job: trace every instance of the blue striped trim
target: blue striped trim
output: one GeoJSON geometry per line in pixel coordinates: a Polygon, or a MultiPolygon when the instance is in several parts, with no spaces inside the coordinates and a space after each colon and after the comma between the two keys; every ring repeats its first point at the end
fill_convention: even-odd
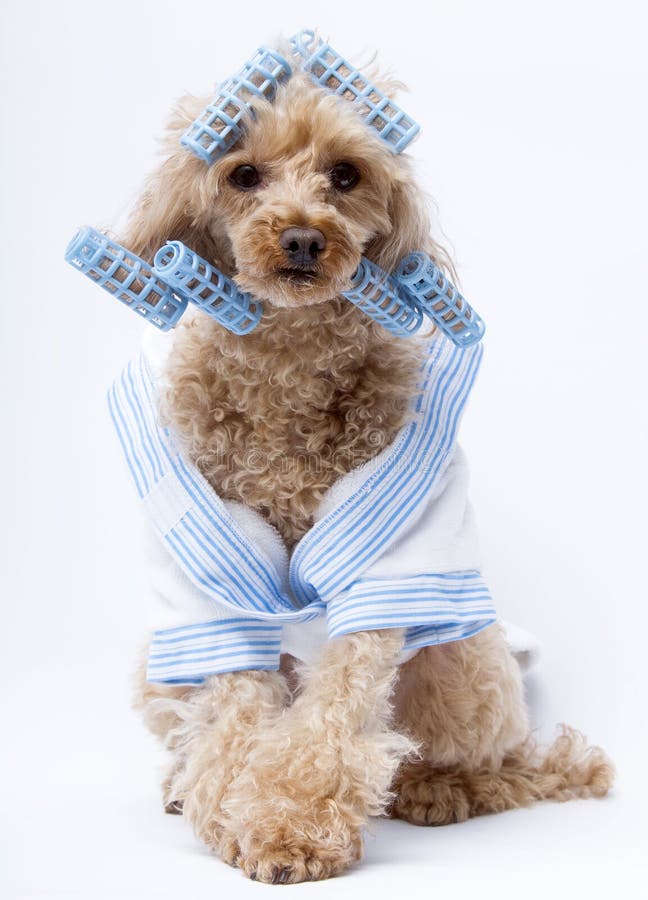
{"type": "Polygon", "coordinates": [[[402,579],[362,579],[356,582],[346,591],[329,602],[327,606],[328,637],[357,631],[400,626],[440,626],[446,628],[467,627],[479,622],[489,623],[495,621],[496,613],[490,593],[481,575],[476,572],[458,572],[433,575],[428,574],[402,579]]]}
{"type": "Polygon", "coordinates": [[[206,622],[184,627],[159,630],[155,632],[150,646],[147,673],[147,681],[179,684],[183,683],[192,684],[200,683],[210,675],[245,669],[278,669],[281,647],[281,625],[275,625],[238,617],[229,619],[206,622]]]}
{"type": "Polygon", "coordinates": [[[347,501],[314,526],[296,547],[291,560],[290,581],[292,588],[302,603],[316,595],[328,602],[357,578],[358,573],[370,566],[401,534],[418,508],[427,501],[430,488],[442,475],[449,460],[462,412],[476,376],[482,356],[482,347],[456,348],[450,342],[437,339],[431,344],[431,352],[425,368],[425,378],[419,410],[419,419],[408,426],[383,467],[373,473],[347,501]]]}
{"type": "Polygon", "coordinates": [[[306,621],[319,615],[323,607],[321,601],[317,600],[300,610],[282,590],[280,577],[270,560],[257,548],[252,546],[218,496],[196,468],[186,464],[170,432],[158,424],[153,381],[146,362],[141,358],[138,366],[131,363],[109,391],[109,407],[127,462],[140,497],[145,499],[165,476],[171,475],[181,491],[186,509],[179,521],[162,536],[170,553],[195,584],[217,602],[237,612],[250,612],[262,619],[306,621]]]}
{"type": "Polygon", "coordinates": [[[403,650],[406,652],[420,649],[424,647],[461,640],[474,636],[486,628],[494,624],[495,620],[490,618],[474,622],[460,623],[455,625],[449,624],[438,626],[430,625],[407,629],[403,650]]]}
{"type": "MultiPolygon", "coordinates": [[[[147,434],[154,437],[165,458],[167,468],[184,487],[191,505],[196,510],[197,525],[203,515],[205,527],[204,532],[219,548],[223,541],[230,546],[234,559],[243,554],[248,571],[239,572],[239,566],[231,563],[229,554],[221,554],[221,561],[233,577],[238,580],[239,587],[245,592],[247,588],[246,579],[256,583],[256,594],[251,595],[251,604],[255,606],[255,596],[263,596],[271,603],[270,608],[282,609],[287,608],[292,609],[292,604],[282,593],[278,576],[271,562],[260,552],[255,553],[233,517],[229,514],[221,500],[195,466],[187,466],[170,432],[158,424],[152,377],[145,360],[141,356],[139,369],[140,389],[145,392],[147,399],[147,434]]],[[[260,609],[267,605],[261,601],[260,609]]]]}
{"type": "MultiPolygon", "coordinates": [[[[278,577],[273,565],[260,553],[254,553],[247,539],[210,485],[196,468],[187,466],[170,432],[158,424],[152,377],[144,358],[140,356],[139,367],[139,392],[144,391],[146,396],[146,433],[155,440],[165,458],[166,466],[183,486],[193,507],[197,507],[197,524],[199,523],[198,512],[205,518],[205,532],[213,539],[215,533],[217,546],[223,541],[228,544],[235,558],[242,553],[248,566],[254,574],[243,572],[244,577],[259,579],[261,593],[276,601],[275,606],[280,609],[293,606],[282,593],[278,577]]],[[[235,564],[229,567],[230,574],[238,576],[238,569],[235,564]]],[[[222,561],[229,564],[229,555],[222,561]]]]}

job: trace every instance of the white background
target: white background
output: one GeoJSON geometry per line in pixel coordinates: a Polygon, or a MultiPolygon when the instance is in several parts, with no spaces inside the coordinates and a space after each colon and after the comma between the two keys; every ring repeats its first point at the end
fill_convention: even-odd
{"type": "Polygon", "coordinates": [[[439,896],[644,896],[646,872],[646,537],[647,239],[646,4],[571,0],[412,3],[243,3],[5,0],[1,11],[2,345],[2,693],[2,803],[0,893],[11,900],[43,898],[209,898],[259,895],[273,889],[248,882],[203,851],[181,819],[161,815],[157,785],[158,752],[128,707],[129,675],[144,623],[138,579],[138,513],[108,421],[103,394],[114,374],[138,347],[142,323],[63,264],[64,246],[78,224],[113,225],[133,201],[144,174],[155,165],[156,141],[169,105],[185,89],[201,92],[237,69],[261,41],[317,25],[346,56],[380,48],[382,61],[411,87],[402,104],[423,126],[413,151],[423,183],[438,203],[440,225],[453,245],[465,293],[487,321],[486,360],[463,428],[489,581],[501,612],[538,634],[545,654],[528,687],[535,721],[547,737],[557,721],[571,722],[607,748],[619,767],[617,787],[609,800],[543,806],[435,830],[376,822],[363,866],[336,882],[291,888],[301,895],[355,897],[420,891],[439,896]]]}

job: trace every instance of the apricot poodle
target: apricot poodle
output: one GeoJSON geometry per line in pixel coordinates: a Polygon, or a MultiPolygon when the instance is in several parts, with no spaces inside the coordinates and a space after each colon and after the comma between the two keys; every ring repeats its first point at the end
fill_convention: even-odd
{"type": "MultiPolygon", "coordinates": [[[[165,160],[149,180],[122,242],[148,261],[167,240],[181,240],[264,303],[264,315],[254,332],[236,336],[200,311],[175,330],[165,371],[159,416],[217,494],[255,511],[278,531],[289,553],[312,527],[317,509],[334,482],[388,448],[409,418],[429,337],[395,338],[341,295],[363,255],[389,272],[409,251],[424,250],[447,272],[453,272],[448,256],[431,237],[427,206],[406,155],[393,153],[350,104],[321,87],[298,68],[272,101],[256,100],[241,141],[209,166],[179,145],[180,136],[209,98],[183,98],[169,124],[165,160]]],[[[603,752],[566,727],[551,747],[539,750],[531,738],[520,669],[497,622],[466,638],[424,647],[400,665],[405,628],[379,628],[340,635],[325,643],[317,660],[306,665],[284,652],[280,668],[218,672],[193,685],[149,682],[143,666],[137,681],[137,704],[149,728],[163,741],[172,758],[163,794],[168,811],[182,812],[203,842],[250,878],[275,884],[321,879],[340,874],[361,857],[364,829],[370,816],[394,816],[419,825],[440,825],[541,800],[605,795],[611,784],[613,768],[603,752]]],[[[391,97],[397,86],[374,71],[373,80],[391,97]]]]}

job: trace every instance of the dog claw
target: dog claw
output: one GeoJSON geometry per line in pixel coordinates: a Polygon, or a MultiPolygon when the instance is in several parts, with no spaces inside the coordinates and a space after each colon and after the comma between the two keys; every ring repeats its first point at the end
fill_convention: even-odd
{"type": "Polygon", "coordinates": [[[165,814],[178,815],[183,815],[183,801],[173,800],[165,805],[164,810],[165,814]]]}

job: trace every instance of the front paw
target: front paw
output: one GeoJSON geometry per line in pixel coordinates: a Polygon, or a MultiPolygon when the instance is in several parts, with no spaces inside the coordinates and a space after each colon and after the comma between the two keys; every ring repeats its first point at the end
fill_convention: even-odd
{"type": "Polygon", "coordinates": [[[237,864],[249,878],[268,883],[293,883],[312,880],[320,880],[340,874],[362,856],[362,829],[366,821],[362,792],[349,771],[344,768],[339,750],[312,735],[309,742],[293,734],[290,741],[285,741],[286,736],[274,734],[254,749],[247,765],[232,784],[223,805],[228,821],[228,827],[237,838],[239,850],[237,864]]]}
{"type": "Polygon", "coordinates": [[[337,809],[334,801],[330,800],[310,808],[306,815],[302,809],[283,809],[278,816],[278,807],[269,806],[267,810],[256,808],[256,822],[246,831],[239,835],[237,864],[250,879],[273,884],[283,884],[321,880],[341,874],[362,856],[362,839],[360,829],[349,822],[337,809]]]}

